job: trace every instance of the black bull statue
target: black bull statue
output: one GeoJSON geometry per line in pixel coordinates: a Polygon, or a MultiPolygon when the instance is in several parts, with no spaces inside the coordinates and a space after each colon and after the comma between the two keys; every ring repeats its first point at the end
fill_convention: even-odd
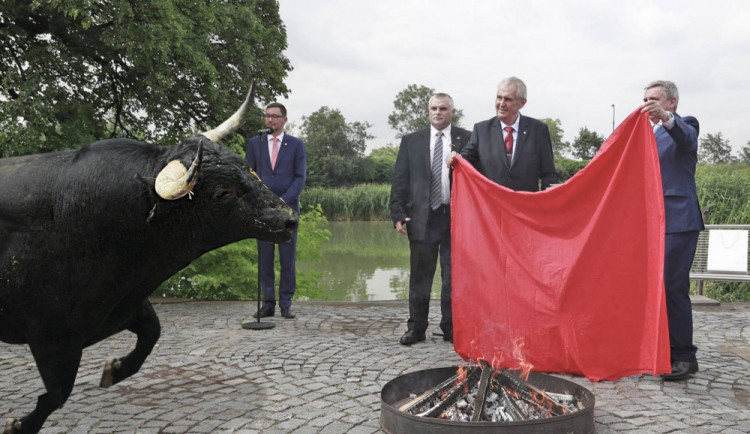
{"type": "Polygon", "coordinates": [[[13,344],[28,344],[47,392],[39,397],[34,411],[20,419],[8,419],[4,433],[38,432],[49,415],[66,402],[72,390],[84,348],[126,329],[138,335],[135,349],[124,357],[107,359],[100,386],[107,387],[137,373],[160,336],[160,322],[147,298],[160,283],[206,252],[248,237],[279,243],[288,241],[299,223],[296,214],[260,182],[242,158],[214,143],[236,129],[252,105],[252,89],[242,107],[229,119],[216,129],[186,139],[176,146],[162,147],[132,140],[118,139],[100,141],[76,150],[12,158],[0,159],[0,340],[13,344]]]}

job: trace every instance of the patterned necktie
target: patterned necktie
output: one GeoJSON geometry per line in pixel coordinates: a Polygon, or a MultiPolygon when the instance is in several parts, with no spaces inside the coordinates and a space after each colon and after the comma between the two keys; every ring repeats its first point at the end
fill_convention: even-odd
{"type": "Polygon", "coordinates": [[[275,166],[278,154],[279,148],[278,143],[278,139],[277,137],[273,137],[273,146],[271,160],[271,164],[272,168],[275,168],[275,166]]]}
{"type": "Polygon", "coordinates": [[[513,140],[513,131],[514,131],[513,127],[508,126],[503,129],[507,132],[504,140],[505,142],[505,147],[509,165],[510,165],[512,160],[513,140]]]}
{"type": "Polygon", "coordinates": [[[436,136],[435,144],[433,152],[431,185],[430,192],[430,206],[434,211],[442,205],[442,165],[443,143],[442,139],[443,133],[439,131],[436,136]]]}

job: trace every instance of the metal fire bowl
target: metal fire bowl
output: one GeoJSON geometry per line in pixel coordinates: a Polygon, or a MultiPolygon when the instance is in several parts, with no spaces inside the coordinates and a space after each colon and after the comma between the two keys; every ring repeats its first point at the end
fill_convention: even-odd
{"type": "Polygon", "coordinates": [[[458,366],[412,372],[398,377],[387,383],[381,391],[381,427],[390,434],[433,434],[466,433],[476,434],[491,433],[537,433],[541,434],[556,433],[593,433],[595,429],[593,414],[595,403],[595,397],[588,389],[564,379],[545,374],[532,372],[527,382],[542,390],[555,393],[564,393],[573,395],[583,403],[584,408],[574,413],[542,419],[512,422],[463,422],[421,417],[402,412],[398,409],[410,399],[410,394],[419,395],[449,378],[457,372],[458,366]]]}

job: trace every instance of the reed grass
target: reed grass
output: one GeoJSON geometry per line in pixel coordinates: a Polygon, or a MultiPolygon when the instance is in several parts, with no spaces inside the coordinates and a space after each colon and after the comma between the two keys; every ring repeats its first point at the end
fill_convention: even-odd
{"type": "Polygon", "coordinates": [[[708,224],[750,224],[750,166],[743,164],[713,166],[703,165],[698,166],[696,174],[696,181],[698,196],[708,224]]]}
{"type": "Polygon", "coordinates": [[[390,219],[389,201],[390,197],[390,184],[361,184],[348,188],[338,188],[315,187],[305,188],[300,198],[301,203],[305,205],[313,205],[320,204],[324,214],[329,221],[385,221],[390,219]]]}

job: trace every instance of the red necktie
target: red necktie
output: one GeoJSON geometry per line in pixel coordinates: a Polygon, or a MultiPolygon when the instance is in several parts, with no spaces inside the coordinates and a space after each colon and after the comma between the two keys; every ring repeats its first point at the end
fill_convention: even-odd
{"type": "Polygon", "coordinates": [[[271,164],[272,168],[275,168],[275,166],[278,154],[279,148],[278,143],[278,139],[277,137],[273,137],[273,147],[272,151],[271,164]]]}
{"type": "Polygon", "coordinates": [[[503,129],[507,132],[505,139],[505,145],[506,153],[508,160],[509,165],[512,159],[513,141],[513,136],[512,134],[514,130],[513,127],[508,126],[503,129]]]}

